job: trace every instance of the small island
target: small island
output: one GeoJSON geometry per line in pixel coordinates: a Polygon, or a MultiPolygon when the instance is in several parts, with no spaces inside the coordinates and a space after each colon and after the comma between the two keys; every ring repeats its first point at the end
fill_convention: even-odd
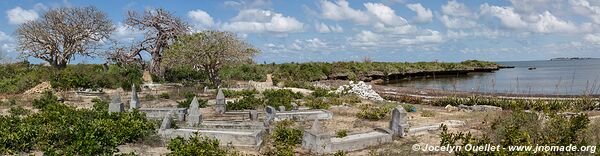
{"type": "Polygon", "coordinates": [[[558,58],[553,58],[549,60],[552,61],[558,61],[573,60],[587,60],[592,59],[596,59],[598,58],[584,57],[560,57],[558,58]]]}

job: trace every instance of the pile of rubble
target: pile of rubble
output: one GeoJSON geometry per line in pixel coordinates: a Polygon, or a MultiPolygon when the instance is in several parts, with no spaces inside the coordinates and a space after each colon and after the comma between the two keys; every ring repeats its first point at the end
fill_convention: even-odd
{"type": "Polygon", "coordinates": [[[52,87],[50,83],[51,82],[43,82],[34,87],[24,92],[24,94],[28,95],[31,94],[35,94],[42,93],[46,91],[48,91],[52,89],[52,87]]]}
{"type": "Polygon", "coordinates": [[[362,81],[359,81],[356,85],[353,81],[349,81],[349,85],[345,85],[341,86],[336,90],[335,89],[334,93],[341,94],[348,93],[355,94],[362,98],[377,101],[384,101],[384,99],[377,93],[373,90],[371,85],[368,85],[362,81]]]}

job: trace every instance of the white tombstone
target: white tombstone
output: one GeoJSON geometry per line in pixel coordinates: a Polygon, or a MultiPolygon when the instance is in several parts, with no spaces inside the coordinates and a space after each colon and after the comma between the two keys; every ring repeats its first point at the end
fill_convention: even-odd
{"type": "Polygon", "coordinates": [[[408,124],[406,120],[407,113],[403,107],[401,106],[399,106],[395,108],[392,113],[392,119],[390,122],[390,128],[395,136],[399,136],[401,137],[405,136],[405,129],[409,128],[408,127],[408,124]]]}
{"type": "Polygon", "coordinates": [[[202,115],[200,110],[199,109],[199,104],[197,98],[198,97],[194,97],[192,101],[188,110],[189,111],[186,120],[188,124],[188,126],[195,126],[201,123],[202,121],[202,115]]]}
{"type": "Polygon", "coordinates": [[[121,103],[121,98],[118,92],[115,92],[110,103],[109,104],[109,109],[108,111],[112,113],[113,112],[122,112],[124,111],[124,107],[122,101],[121,103]]]}
{"type": "Polygon", "coordinates": [[[140,104],[137,91],[136,90],[135,83],[133,86],[132,84],[131,91],[131,98],[129,106],[129,111],[134,111],[132,110],[136,109],[140,108],[140,104]]]}

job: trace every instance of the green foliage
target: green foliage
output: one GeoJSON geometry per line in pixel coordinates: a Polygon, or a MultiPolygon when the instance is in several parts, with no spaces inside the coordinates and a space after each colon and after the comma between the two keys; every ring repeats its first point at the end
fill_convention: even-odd
{"type": "Polygon", "coordinates": [[[301,88],[313,90],[317,88],[313,86],[310,82],[304,81],[295,81],[285,80],[284,82],[283,80],[284,87],[286,87],[301,88]]]}
{"type": "Polygon", "coordinates": [[[241,99],[233,101],[235,102],[229,102],[226,106],[228,111],[229,110],[254,110],[261,106],[264,106],[264,102],[262,99],[258,98],[257,98],[253,95],[248,95],[250,96],[245,96],[241,99]]]}
{"type": "Polygon", "coordinates": [[[417,108],[413,105],[409,104],[402,104],[402,106],[405,110],[407,112],[414,112],[416,109],[417,108]]]}
{"type": "Polygon", "coordinates": [[[12,97],[14,98],[10,98],[6,101],[0,101],[0,106],[12,106],[16,105],[17,101],[16,98],[12,97]]]}
{"type": "Polygon", "coordinates": [[[363,105],[359,108],[361,109],[359,113],[357,113],[357,117],[362,119],[373,120],[380,120],[386,117],[388,113],[389,113],[391,109],[390,107],[382,106],[375,106],[363,105]]]}
{"type": "Polygon", "coordinates": [[[436,114],[434,111],[430,110],[421,110],[421,116],[424,117],[434,117],[436,114]]]}
{"type": "Polygon", "coordinates": [[[47,93],[40,99],[35,100],[40,111],[26,116],[0,116],[0,154],[14,154],[36,150],[43,151],[45,155],[97,155],[110,154],[116,151],[116,146],[132,142],[154,133],[154,124],[146,119],[144,114],[139,112],[109,113],[105,110],[96,110],[104,104],[95,104],[95,110],[85,109],[77,109],[74,107],[65,105],[56,101],[56,97],[47,93]]]}
{"type": "Polygon", "coordinates": [[[431,104],[435,106],[442,106],[451,105],[456,106],[461,104],[466,105],[488,105],[502,107],[503,109],[514,110],[524,110],[547,111],[579,111],[592,110],[598,107],[594,104],[599,101],[588,98],[581,98],[574,100],[552,100],[530,99],[509,99],[491,98],[487,98],[476,96],[472,96],[467,98],[453,97],[447,97],[432,101],[431,104]]]}
{"type": "Polygon", "coordinates": [[[204,72],[196,70],[189,66],[178,66],[170,68],[165,70],[164,79],[167,82],[171,82],[187,84],[193,84],[195,83],[202,82],[208,78],[207,74],[204,72]]]}
{"type": "Polygon", "coordinates": [[[49,91],[45,91],[40,99],[34,99],[32,103],[33,108],[42,109],[48,106],[48,105],[52,105],[60,103],[58,100],[58,96],[57,98],[53,93],[49,91]]]}
{"type": "Polygon", "coordinates": [[[296,145],[302,142],[303,131],[299,129],[293,128],[292,127],[295,123],[291,120],[284,120],[277,123],[274,131],[271,136],[272,137],[275,150],[270,150],[264,155],[290,156],[294,155],[294,149],[296,145]]]}
{"type": "Polygon", "coordinates": [[[31,113],[31,111],[20,106],[16,107],[11,107],[8,112],[12,116],[22,116],[27,115],[31,113]]]}
{"type": "Polygon", "coordinates": [[[222,90],[225,97],[231,98],[243,96],[251,96],[255,94],[258,94],[258,91],[254,89],[250,90],[246,90],[247,89],[243,90],[222,90]]]}
{"type": "Polygon", "coordinates": [[[162,92],[164,93],[159,94],[159,98],[166,99],[170,99],[170,94],[166,92],[162,92]]]}
{"type": "MultiPolygon", "coordinates": [[[[186,99],[182,101],[177,101],[178,105],[176,106],[179,108],[189,108],[190,105],[195,95],[186,95],[186,99]]],[[[199,108],[204,108],[208,106],[208,101],[203,99],[198,98],[197,101],[198,99],[199,108]]]]}
{"type": "Polygon", "coordinates": [[[336,137],[338,138],[342,138],[348,136],[348,131],[344,129],[345,130],[340,130],[336,132],[336,137]]]}
{"type": "Polygon", "coordinates": [[[292,107],[291,102],[296,99],[300,99],[304,97],[303,94],[294,92],[288,89],[283,89],[275,90],[270,89],[263,91],[263,94],[266,100],[266,104],[273,107],[277,108],[280,106],[285,106],[287,111],[292,109],[292,107]]]}
{"type": "Polygon", "coordinates": [[[324,98],[311,98],[313,99],[308,99],[306,103],[304,104],[308,107],[312,109],[328,109],[332,106],[331,105],[330,103],[325,101],[324,98]]]}
{"type": "Polygon", "coordinates": [[[172,151],[167,155],[176,156],[189,156],[196,155],[205,156],[203,155],[210,156],[222,156],[239,155],[238,153],[232,150],[220,147],[219,146],[219,140],[201,136],[196,133],[195,135],[190,137],[189,139],[185,139],[181,137],[178,137],[171,140],[167,148],[172,151]]]}
{"type": "Polygon", "coordinates": [[[315,88],[311,94],[312,96],[317,97],[333,97],[337,96],[337,95],[333,93],[328,93],[331,91],[329,90],[320,88],[316,88],[316,90],[315,88]]]}
{"type": "Polygon", "coordinates": [[[346,156],[347,154],[347,152],[343,151],[337,151],[337,152],[332,155],[335,156],[346,156]]]}
{"type": "MultiPolygon", "coordinates": [[[[586,114],[581,114],[570,117],[567,117],[553,113],[548,113],[549,119],[542,123],[542,119],[538,118],[538,114],[520,111],[516,111],[499,118],[492,122],[487,134],[479,138],[474,137],[469,133],[449,133],[446,126],[442,126],[441,141],[441,145],[463,145],[470,144],[475,145],[496,144],[507,148],[494,152],[487,152],[471,153],[474,151],[457,151],[456,155],[535,155],[533,151],[509,151],[507,146],[514,146],[518,145],[523,146],[567,146],[571,145],[580,146],[588,145],[586,139],[588,136],[584,132],[587,128],[590,122],[586,114]]],[[[546,151],[542,152],[538,152],[538,154],[547,155],[576,155],[576,152],[550,152],[546,151]]]]}

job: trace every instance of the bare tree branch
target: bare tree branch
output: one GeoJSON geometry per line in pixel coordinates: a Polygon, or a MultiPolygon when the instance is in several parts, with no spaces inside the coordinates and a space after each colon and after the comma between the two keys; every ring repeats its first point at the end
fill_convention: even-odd
{"type": "Polygon", "coordinates": [[[40,20],[31,21],[21,24],[16,31],[18,43],[18,48],[21,52],[21,57],[35,57],[47,61],[51,65],[58,68],[64,68],[76,54],[84,56],[92,56],[96,55],[94,52],[99,49],[103,40],[108,39],[114,28],[112,23],[105,14],[94,7],[88,7],[78,8],[58,8],[47,11],[40,20]]]}

